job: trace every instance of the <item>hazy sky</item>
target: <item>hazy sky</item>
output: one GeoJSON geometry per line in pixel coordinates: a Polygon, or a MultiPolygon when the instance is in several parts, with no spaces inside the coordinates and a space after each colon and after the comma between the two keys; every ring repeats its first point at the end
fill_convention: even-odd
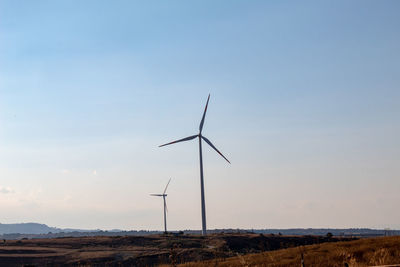
{"type": "Polygon", "coordinates": [[[167,194],[169,229],[201,229],[198,145],[195,141],[159,148],[160,144],[197,133],[207,94],[212,93],[203,132],[232,163],[228,164],[208,146],[203,147],[208,228],[367,227],[383,227],[400,228],[400,87],[400,1],[158,1],[0,1],[0,223],[38,222],[58,227],[121,229],[162,229],[162,199],[148,196],[162,191],[168,179],[173,177],[167,194]]]}

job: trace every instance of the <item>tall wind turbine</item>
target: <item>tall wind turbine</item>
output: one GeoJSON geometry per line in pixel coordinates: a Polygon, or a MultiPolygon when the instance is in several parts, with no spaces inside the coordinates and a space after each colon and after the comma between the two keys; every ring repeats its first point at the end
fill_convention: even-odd
{"type": "Polygon", "coordinates": [[[163,193],[161,194],[149,194],[152,196],[156,196],[163,197],[164,209],[163,208],[164,214],[164,232],[167,233],[167,228],[166,217],[167,207],[166,203],[166,199],[165,199],[167,195],[166,192],[168,186],[171,180],[170,178],[165,188],[163,193]]]}
{"type": "Polygon", "coordinates": [[[201,196],[201,200],[202,222],[202,235],[206,235],[206,212],[205,207],[204,184],[203,166],[202,151],[202,140],[203,140],[209,145],[219,154],[229,163],[230,163],[228,159],[213,145],[209,139],[202,135],[202,131],[206,114],[207,109],[209,100],[210,99],[210,95],[208,95],[208,97],[204,112],[200,123],[199,129],[199,133],[195,135],[191,136],[158,146],[160,147],[180,142],[187,141],[197,138],[199,138],[199,148],[200,170],[200,174],[201,196]]]}

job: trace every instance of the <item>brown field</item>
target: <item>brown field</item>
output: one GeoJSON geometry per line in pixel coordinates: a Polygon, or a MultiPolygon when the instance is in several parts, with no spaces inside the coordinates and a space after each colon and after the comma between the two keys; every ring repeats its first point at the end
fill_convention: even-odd
{"type": "MultiPolygon", "coordinates": [[[[234,256],[293,247],[328,242],[334,242],[352,239],[346,238],[332,238],[317,236],[290,236],[247,234],[213,234],[205,237],[197,235],[160,235],[138,236],[112,236],[76,237],[41,239],[9,240],[0,243],[0,266],[154,266],[162,264],[173,265],[188,262],[200,262],[201,265],[192,264],[187,266],[208,266],[217,262],[229,266],[237,263],[241,264],[242,258],[228,258],[234,256]],[[205,263],[201,263],[208,260],[212,261],[205,263]]],[[[254,259],[264,260],[266,254],[255,254],[254,259]]],[[[293,257],[298,257],[298,248],[291,251],[293,257]]],[[[280,257],[279,254],[270,254],[274,257],[280,257]]],[[[246,257],[246,261],[251,259],[246,257]]]]}
{"type": "Polygon", "coordinates": [[[320,267],[339,266],[344,267],[346,262],[350,266],[400,266],[400,236],[395,237],[383,237],[363,239],[353,241],[317,244],[277,250],[254,254],[240,255],[225,259],[218,258],[208,261],[187,263],[179,265],[189,267],[221,266],[274,266],[278,267],[289,266],[301,266],[301,255],[303,252],[304,266],[313,266],[320,267]]]}

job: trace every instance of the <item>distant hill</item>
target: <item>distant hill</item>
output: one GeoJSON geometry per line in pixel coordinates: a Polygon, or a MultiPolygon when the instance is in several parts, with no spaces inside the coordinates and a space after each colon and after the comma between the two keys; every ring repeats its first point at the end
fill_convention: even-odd
{"type": "Polygon", "coordinates": [[[0,235],[9,234],[29,234],[38,235],[51,233],[55,234],[56,233],[82,232],[87,232],[87,233],[100,231],[99,229],[93,230],[72,229],[68,228],[65,229],[53,227],[50,227],[45,224],[33,223],[28,223],[6,224],[1,224],[0,222],[0,235]]]}
{"type": "MultiPolygon", "coordinates": [[[[400,230],[379,229],[359,228],[335,229],[337,228],[293,228],[291,229],[221,229],[207,230],[208,233],[222,233],[220,232],[229,233],[251,233],[266,234],[289,235],[316,235],[323,236],[329,233],[335,236],[351,236],[364,237],[383,236],[387,236],[400,235],[400,230]]],[[[184,233],[200,234],[200,231],[192,230],[185,230],[184,233]]]]}
{"type": "Polygon", "coordinates": [[[29,234],[46,234],[50,232],[54,233],[58,233],[62,231],[63,230],[58,228],[52,227],[50,227],[44,224],[34,223],[29,223],[7,224],[1,224],[0,222],[0,234],[10,234],[14,233],[29,234]]]}
{"type": "MultiPolygon", "coordinates": [[[[0,239],[42,238],[70,237],[73,236],[77,237],[88,236],[135,236],[139,235],[143,236],[151,234],[161,234],[161,231],[136,230],[126,231],[118,230],[118,229],[106,231],[100,230],[99,229],[93,230],[72,229],[68,228],[65,229],[47,226],[46,224],[32,223],[2,224],[0,222],[0,239]]],[[[396,230],[374,229],[361,228],[339,229],[334,229],[326,228],[316,229],[310,228],[306,229],[300,228],[295,229],[218,229],[208,230],[208,234],[219,233],[251,233],[264,234],[287,235],[316,235],[323,236],[329,233],[335,236],[353,236],[362,237],[383,236],[400,235],[400,231],[396,230]]],[[[201,230],[186,230],[182,231],[171,231],[175,233],[196,234],[201,234],[201,230]]]]}

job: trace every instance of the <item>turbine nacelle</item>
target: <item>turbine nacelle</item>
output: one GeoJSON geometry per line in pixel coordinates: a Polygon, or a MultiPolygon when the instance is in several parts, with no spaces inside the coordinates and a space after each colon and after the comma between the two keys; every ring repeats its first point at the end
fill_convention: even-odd
{"type": "Polygon", "coordinates": [[[189,141],[196,138],[202,139],[210,146],[221,156],[229,163],[231,162],[213,145],[209,139],[202,135],[202,131],[204,124],[206,114],[210,97],[210,94],[209,94],[205,108],[199,127],[199,134],[190,136],[161,145],[158,147],[161,147],[177,143],[187,141],[189,141]]]}

